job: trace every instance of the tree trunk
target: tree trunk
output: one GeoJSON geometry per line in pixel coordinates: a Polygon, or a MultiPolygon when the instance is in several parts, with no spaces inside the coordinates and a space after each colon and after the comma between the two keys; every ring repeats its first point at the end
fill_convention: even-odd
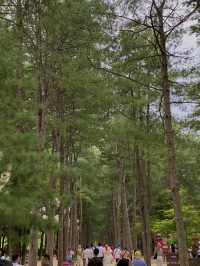
{"type": "Polygon", "coordinates": [[[137,248],[137,236],[136,227],[137,211],[137,186],[135,181],[134,184],[133,191],[134,189],[133,196],[133,207],[132,222],[132,226],[133,242],[133,250],[136,250],[137,248]]]}
{"type": "Polygon", "coordinates": [[[113,195],[113,201],[112,199],[113,203],[112,209],[113,211],[113,220],[114,236],[114,242],[113,242],[116,247],[119,243],[118,234],[117,217],[117,212],[116,208],[117,210],[116,205],[117,205],[116,198],[116,193],[114,190],[113,195]]]}
{"type": "Polygon", "coordinates": [[[146,164],[143,158],[143,154],[137,149],[136,154],[136,158],[137,168],[139,183],[140,203],[140,206],[143,224],[143,246],[145,258],[147,265],[150,266],[151,264],[151,239],[150,224],[149,203],[149,197],[148,199],[149,194],[148,183],[146,169],[146,164]]]}
{"type": "Polygon", "coordinates": [[[2,236],[1,249],[3,249],[4,251],[5,239],[6,235],[4,233],[2,236]]]}
{"type": "Polygon", "coordinates": [[[122,227],[121,217],[122,193],[122,186],[121,188],[123,173],[123,169],[122,160],[118,159],[117,162],[117,178],[118,176],[117,183],[116,200],[116,230],[117,234],[116,237],[117,241],[117,245],[121,245],[123,246],[121,235],[122,227]]]}
{"type": "Polygon", "coordinates": [[[64,208],[63,203],[60,204],[59,219],[59,223],[58,240],[58,266],[61,266],[63,261],[64,254],[63,253],[63,244],[64,246],[63,236],[64,220],[64,208]]]}
{"type": "Polygon", "coordinates": [[[164,105],[164,113],[165,133],[167,146],[168,156],[169,175],[170,187],[173,201],[176,224],[176,230],[178,243],[179,253],[180,266],[189,266],[188,256],[187,243],[185,227],[183,217],[181,200],[178,181],[177,182],[176,169],[176,155],[175,140],[175,136],[172,124],[171,105],[170,86],[168,66],[168,56],[166,46],[166,35],[164,31],[164,27],[163,22],[164,18],[162,12],[159,13],[160,39],[161,65],[161,77],[163,93],[164,105]]]}
{"type": "Polygon", "coordinates": [[[23,241],[21,249],[21,261],[22,265],[24,265],[26,261],[26,254],[27,256],[26,252],[27,246],[25,242],[26,241],[23,241]]]}
{"type": "Polygon", "coordinates": [[[44,244],[44,235],[45,237],[44,232],[41,232],[40,241],[39,255],[39,259],[41,259],[43,254],[44,244]]]}
{"type": "Polygon", "coordinates": [[[125,245],[128,249],[131,253],[133,249],[133,247],[132,238],[130,226],[129,216],[128,209],[127,199],[126,182],[126,178],[125,174],[124,174],[122,182],[122,199],[123,213],[123,217],[124,223],[123,221],[124,227],[124,241],[125,245]]]}
{"type": "Polygon", "coordinates": [[[46,233],[47,237],[47,246],[46,251],[47,253],[50,257],[50,266],[53,266],[53,259],[54,243],[54,231],[52,227],[50,227],[47,231],[46,233]]]}
{"type": "Polygon", "coordinates": [[[34,229],[32,229],[31,234],[30,248],[29,253],[29,258],[28,265],[31,266],[37,266],[37,260],[38,244],[37,231],[34,229]]]}
{"type": "MultiPolygon", "coordinates": [[[[50,200],[49,205],[47,208],[47,211],[49,223],[49,228],[48,228],[46,233],[47,237],[47,249],[46,251],[47,253],[50,257],[50,266],[53,266],[53,259],[55,242],[54,241],[54,228],[53,228],[55,216],[55,211],[54,200],[50,200]]],[[[52,132],[52,149],[53,153],[55,153],[59,151],[59,131],[55,129],[52,132]]],[[[56,191],[56,177],[53,175],[52,174],[49,181],[50,185],[51,192],[53,195],[56,191]]]]}
{"type": "Polygon", "coordinates": [[[75,250],[76,249],[78,244],[77,243],[77,201],[74,197],[72,207],[72,248],[75,250]]]}
{"type": "MultiPolygon", "coordinates": [[[[124,161],[121,157],[119,160],[118,158],[118,167],[119,183],[119,187],[121,196],[122,208],[122,215],[123,221],[122,225],[123,225],[122,229],[123,235],[123,244],[122,242],[123,247],[127,247],[131,252],[133,247],[132,243],[132,239],[130,225],[129,217],[127,200],[126,181],[126,177],[124,171],[124,161]]],[[[120,215],[120,213],[117,214],[120,215]]]]}

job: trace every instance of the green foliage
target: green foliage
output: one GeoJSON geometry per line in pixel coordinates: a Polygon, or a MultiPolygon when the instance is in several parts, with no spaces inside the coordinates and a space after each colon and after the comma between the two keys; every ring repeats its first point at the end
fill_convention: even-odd
{"type": "MultiPolygon", "coordinates": [[[[27,229],[34,227],[44,231],[50,225],[57,231],[57,221],[52,221],[47,209],[53,209],[58,215],[61,201],[66,210],[72,207],[74,201],[82,203],[90,225],[91,239],[101,239],[103,234],[112,232],[113,196],[119,186],[119,175],[117,165],[119,158],[124,161],[124,174],[126,178],[127,199],[130,219],[132,219],[134,208],[133,200],[135,186],[138,190],[138,179],[135,161],[135,152],[137,148],[142,149],[144,160],[150,163],[151,189],[151,232],[160,232],[166,235],[175,233],[175,222],[172,203],[167,180],[168,172],[163,124],[159,69],[160,60],[158,52],[152,44],[153,36],[151,29],[139,28],[136,22],[129,20],[118,27],[114,10],[111,3],[107,5],[101,0],[88,1],[84,0],[66,1],[49,1],[40,1],[40,10],[34,2],[27,8],[22,5],[23,13],[23,39],[20,47],[19,25],[15,25],[16,15],[16,5],[10,19],[13,23],[9,24],[7,15],[0,22],[0,97],[1,101],[0,108],[0,208],[1,216],[0,227],[27,229]],[[45,114],[44,147],[40,148],[38,110],[46,104],[45,114]],[[44,83],[48,84],[47,103],[40,101],[40,91],[44,83]],[[54,129],[57,133],[57,148],[53,147],[54,140],[53,133],[54,129]],[[52,189],[51,178],[55,176],[55,183],[52,189]],[[68,190],[64,191],[65,181],[68,190]]],[[[200,182],[199,159],[199,83],[195,80],[199,74],[199,70],[195,70],[192,77],[196,77],[187,85],[188,91],[182,86],[174,84],[173,89],[174,96],[198,101],[193,116],[184,121],[179,121],[174,117],[174,127],[176,131],[177,159],[177,174],[180,181],[184,208],[184,216],[189,241],[197,234],[200,220],[199,213],[199,189],[200,182]]],[[[184,78],[190,75],[191,71],[175,69],[169,73],[174,83],[178,78],[184,78]]],[[[137,200],[135,228],[136,233],[142,233],[141,211],[137,200]]],[[[137,8],[139,1],[128,1],[127,10],[137,8]]],[[[198,34],[198,24],[192,29],[198,34]]]]}

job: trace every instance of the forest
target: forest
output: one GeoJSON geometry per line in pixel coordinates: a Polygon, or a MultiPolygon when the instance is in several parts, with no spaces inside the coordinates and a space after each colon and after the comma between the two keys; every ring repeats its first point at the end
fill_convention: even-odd
{"type": "Polygon", "coordinates": [[[148,266],[151,266],[152,240],[157,233],[178,244],[180,266],[189,266],[188,250],[200,236],[200,196],[199,192],[200,180],[200,81],[199,77],[200,55],[200,0],[0,0],[0,214],[0,248],[6,249],[9,254],[15,251],[20,252],[24,263],[28,249],[29,266],[36,266],[38,256],[42,256],[44,251],[50,255],[51,262],[56,249],[59,266],[61,266],[67,248],[77,249],[78,244],[85,245],[97,241],[115,245],[119,244],[131,250],[142,249],[148,266]]]}

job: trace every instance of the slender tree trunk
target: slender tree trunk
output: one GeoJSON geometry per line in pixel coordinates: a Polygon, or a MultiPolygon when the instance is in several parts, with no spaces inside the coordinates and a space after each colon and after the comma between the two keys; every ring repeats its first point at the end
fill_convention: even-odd
{"type": "Polygon", "coordinates": [[[1,248],[4,250],[5,241],[6,235],[4,233],[2,236],[1,248]]]}
{"type": "Polygon", "coordinates": [[[19,103],[22,99],[23,94],[24,94],[22,86],[23,72],[23,31],[23,11],[22,2],[21,0],[17,0],[16,9],[16,24],[17,50],[17,54],[16,52],[17,58],[17,67],[16,71],[17,85],[16,95],[19,101],[19,103]]]}
{"type": "Polygon", "coordinates": [[[129,217],[127,200],[126,181],[126,177],[124,171],[124,162],[122,158],[118,159],[118,171],[119,177],[120,183],[119,181],[121,195],[122,207],[122,211],[123,217],[122,215],[123,221],[123,227],[122,229],[123,233],[123,244],[124,248],[126,246],[131,252],[133,247],[132,240],[130,225],[129,217]]]}
{"type": "Polygon", "coordinates": [[[170,91],[170,86],[168,66],[168,56],[166,46],[166,35],[165,35],[163,22],[164,18],[161,10],[159,14],[160,38],[161,62],[161,77],[163,93],[164,105],[164,115],[165,131],[166,141],[168,153],[167,152],[168,158],[169,174],[170,186],[172,195],[176,224],[176,230],[178,242],[179,254],[180,266],[189,266],[187,246],[186,233],[183,217],[181,199],[180,195],[179,186],[176,174],[176,156],[175,139],[175,135],[172,124],[171,103],[170,105],[171,100],[170,91]]]}
{"type": "Polygon", "coordinates": [[[114,236],[114,242],[115,246],[118,245],[119,242],[117,241],[119,241],[118,236],[117,219],[117,216],[116,203],[117,205],[116,200],[116,193],[114,190],[113,193],[112,201],[113,205],[112,207],[113,213],[113,220],[114,236]]]}
{"type": "Polygon", "coordinates": [[[37,259],[38,245],[37,240],[38,242],[37,231],[38,230],[32,229],[31,232],[30,250],[29,251],[29,260],[28,265],[31,266],[37,266],[37,259]]]}
{"type": "Polygon", "coordinates": [[[143,154],[137,149],[136,154],[137,165],[137,169],[139,181],[140,204],[142,218],[143,224],[143,246],[145,258],[147,265],[150,266],[151,264],[151,240],[150,223],[149,204],[149,197],[148,199],[149,194],[148,183],[146,171],[146,164],[143,158],[143,154]]]}
{"type": "Polygon", "coordinates": [[[134,189],[133,196],[133,209],[132,220],[132,224],[133,240],[133,249],[136,250],[137,248],[137,236],[136,227],[137,211],[137,186],[135,181],[134,184],[133,191],[134,189]]]}
{"type": "Polygon", "coordinates": [[[44,232],[41,232],[40,241],[39,255],[40,260],[41,259],[43,254],[44,244],[44,232]]]}
{"type": "Polygon", "coordinates": [[[53,259],[54,243],[54,230],[51,228],[49,228],[46,233],[47,237],[47,246],[46,251],[47,253],[50,257],[50,266],[53,266],[53,259]]]}
{"type": "MultiPolygon", "coordinates": [[[[53,227],[55,218],[55,209],[54,202],[50,201],[49,204],[48,208],[47,206],[47,211],[49,223],[49,228],[48,228],[46,233],[47,237],[47,249],[46,251],[47,253],[50,257],[50,266],[53,266],[53,259],[55,242],[54,241],[54,229],[53,227]]],[[[52,132],[52,147],[53,153],[57,153],[59,150],[59,131],[55,129],[52,132]]],[[[56,191],[56,178],[53,174],[50,178],[49,183],[50,181],[50,188],[53,195],[56,191]]]]}
{"type": "Polygon", "coordinates": [[[72,248],[75,250],[77,247],[77,201],[74,197],[73,201],[72,210],[73,210],[72,221],[72,248]]]}
{"type": "MultiPolygon", "coordinates": [[[[80,195],[79,202],[79,224],[78,235],[78,239],[79,239],[78,243],[83,245],[82,237],[83,223],[83,201],[81,196],[80,195]]],[[[82,186],[82,178],[80,178],[80,189],[82,186]]]]}
{"type": "Polygon", "coordinates": [[[63,203],[60,204],[59,217],[59,223],[58,240],[58,266],[61,266],[63,261],[64,254],[63,253],[63,244],[64,246],[63,236],[64,220],[64,208],[63,203]]]}
{"type": "Polygon", "coordinates": [[[122,196],[122,186],[121,188],[122,180],[123,171],[122,166],[122,160],[118,159],[117,160],[117,178],[118,176],[117,182],[118,180],[116,195],[116,223],[117,241],[118,243],[116,244],[121,244],[123,247],[123,242],[122,244],[123,239],[121,238],[122,226],[121,218],[122,196]]]}
{"type": "Polygon", "coordinates": [[[73,234],[72,228],[73,214],[73,210],[71,205],[70,207],[70,220],[69,235],[69,244],[71,249],[72,247],[72,239],[73,237],[72,232],[73,234]]]}
{"type": "Polygon", "coordinates": [[[132,238],[130,226],[129,216],[127,200],[126,182],[126,178],[125,174],[124,174],[122,182],[122,199],[123,213],[123,217],[124,223],[123,221],[124,227],[124,238],[126,245],[126,246],[131,253],[133,249],[133,247],[132,238]]]}
{"type": "Polygon", "coordinates": [[[24,265],[26,261],[26,254],[27,256],[26,252],[27,246],[25,242],[26,241],[23,241],[21,251],[21,261],[22,265],[24,265]]]}

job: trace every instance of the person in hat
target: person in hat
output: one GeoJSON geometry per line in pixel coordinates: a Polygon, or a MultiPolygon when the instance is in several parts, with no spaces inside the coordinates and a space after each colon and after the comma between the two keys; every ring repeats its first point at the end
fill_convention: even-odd
{"type": "Polygon", "coordinates": [[[141,251],[137,250],[138,251],[135,251],[134,257],[132,261],[132,265],[135,266],[147,266],[146,263],[142,257],[141,251]]]}

